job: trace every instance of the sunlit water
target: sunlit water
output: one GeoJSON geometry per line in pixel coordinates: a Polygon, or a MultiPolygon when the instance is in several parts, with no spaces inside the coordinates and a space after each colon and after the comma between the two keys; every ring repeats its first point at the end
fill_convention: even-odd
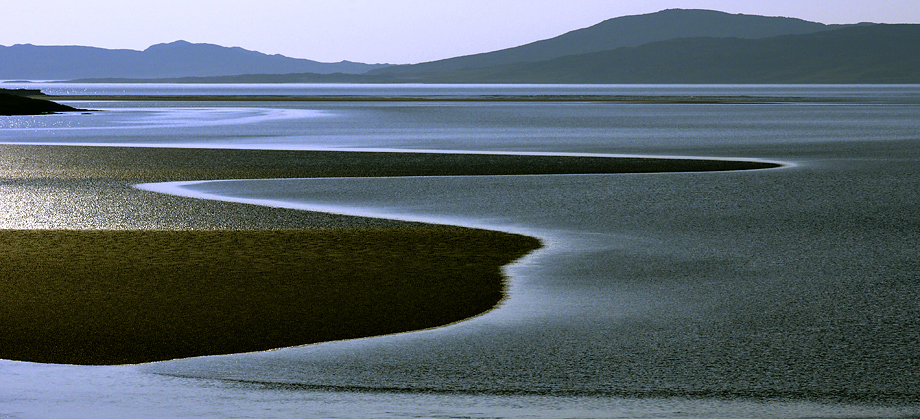
{"type": "MultiPolygon", "coordinates": [[[[78,103],[80,107],[104,110],[90,115],[0,118],[3,142],[245,148],[431,150],[730,156],[788,162],[787,168],[733,173],[273,180],[143,185],[164,192],[286,207],[474,226],[531,234],[544,240],[546,247],[510,267],[510,296],[499,309],[463,323],[434,330],[240,355],[196,358],[136,366],[88,367],[0,362],[0,416],[25,417],[856,417],[920,415],[920,260],[920,105],[904,99],[918,96],[919,87],[764,87],[618,87],[643,94],[769,94],[873,98],[866,104],[700,105],[461,103],[78,103]]],[[[494,94],[487,87],[374,87],[415,95],[494,94]]],[[[330,87],[237,86],[307,93],[330,87]]],[[[525,89],[570,89],[617,94],[617,87],[543,87],[525,89]]],[[[347,94],[364,94],[373,87],[337,86],[347,94]]],[[[167,89],[216,89],[212,87],[158,86],[167,89]]],[[[153,89],[131,85],[102,88],[153,89]]]]}

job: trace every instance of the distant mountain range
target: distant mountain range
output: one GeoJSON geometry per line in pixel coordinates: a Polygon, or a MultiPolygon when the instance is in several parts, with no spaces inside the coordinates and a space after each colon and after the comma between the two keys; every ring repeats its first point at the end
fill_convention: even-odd
{"type": "Polygon", "coordinates": [[[853,27],[802,35],[790,35],[759,39],[721,38],[681,38],[607,51],[561,57],[548,61],[459,70],[445,73],[426,73],[413,75],[428,82],[551,83],[644,84],[662,83],[697,84],[835,83],[840,84],[881,83],[920,83],[920,25],[879,25],[853,27]]]}
{"type": "Polygon", "coordinates": [[[313,83],[613,83],[920,83],[920,25],[889,25],[879,24],[829,25],[790,18],[730,14],[716,11],[671,9],[644,15],[618,17],[550,39],[502,50],[418,64],[393,66],[344,63],[327,64],[211,45],[180,42],[154,46],[143,52],[131,51],[144,56],[145,69],[138,69],[130,61],[112,62],[103,51],[124,54],[128,52],[82,47],[29,47],[33,48],[71,48],[72,55],[36,54],[29,60],[8,55],[8,50],[25,46],[0,47],[0,79],[62,79],[95,78],[99,81],[122,81],[280,83],[290,82],[313,83]],[[68,62],[79,63],[69,77],[46,77],[44,70],[55,68],[60,75],[68,62]],[[319,66],[310,70],[290,69],[298,65],[319,66]],[[110,74],[106,76],[75,75],[78,68],[82,74],[110,74]]]}
{"type": "Polygon", "coordinates": [[[116,50],[81,46],[39,46],[24,44],[9,46],[0,46],[0,80],[65,80],[87,78],[158,78],[200,76],[217,76],[247,74],[312,73],[322,74],[335,73],[362,73],[387,65],[372,65],[344,61],[336,63],[325,63],[276,55],[270,55],[235,47],[231,48],[208,44],[195,44],[184,41],[177,41],[171,43],[154,45],[142,51],[120,49],[116,50]]]}
{"type": "Polygon", "coordinates": [[[680,38],[690,38],[707,37],[756,39],[784,35],[805,34],[839,28],[840,26],[805,21],[800,19],[734,14],[708,10],[667,9],[656,13],[612,18],[587,28],[572,31],[556,37],[508,49],[412,65],[394,66],[372,72],[378,74],[412,74],[464,70],[530,62],[546,61],[565,56],[613,50],[624,47],[634,47],[654,42],[680,38]]]}

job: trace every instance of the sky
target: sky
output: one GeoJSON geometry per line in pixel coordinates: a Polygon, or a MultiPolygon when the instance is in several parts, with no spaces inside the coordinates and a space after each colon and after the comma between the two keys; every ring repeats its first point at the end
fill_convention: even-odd
{"type": "Polygon", "coordinates": [[[619,16],[650,13],[669,8],[707,9],[733,13],[793,17],[823,23],[920,23],[920,0],[454,0],[51,0],[5,1],[0,11],[0,45],[28,44],[41,45],[80,45],[116,49],[142,50],[154,44],[183,40],[198,43],[209,43],[326,62],[348,61],[397,64],[422,62],[507,48],[549,38],[619,16]]]}

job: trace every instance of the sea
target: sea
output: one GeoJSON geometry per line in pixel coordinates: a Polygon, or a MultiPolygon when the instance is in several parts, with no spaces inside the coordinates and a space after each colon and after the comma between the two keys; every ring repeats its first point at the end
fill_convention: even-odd
{"type": "Polygon", "coordinates": [[[147,184],[137,188],[196,198],[500,230],[540,237],[545,247],[506,267],[508,297],[494,310],[462,322],[430,330],[249,353],[117,366],[54,365],[0,360],[0,418],[633,418],[920,418],[920,85],[233,85],[2,83],[3,88],[38,88],[50,95],[180,95],[180,101],[61,101],[93,112],[0,118],[0,143],[154,147],[692,157],[780,162],[776,169],[700,173],[227,180],[147,184]],[[218,100],[220,95],[339,97],[344,101],[218,100]],[[434,100],[434,98],[568,97],[563,101],[434,100]],[[576,100],[603,97],[669,98],[669,101],[576,100]],[[182,95],[215,95],[214,101],[181,100],[182,95]]]}

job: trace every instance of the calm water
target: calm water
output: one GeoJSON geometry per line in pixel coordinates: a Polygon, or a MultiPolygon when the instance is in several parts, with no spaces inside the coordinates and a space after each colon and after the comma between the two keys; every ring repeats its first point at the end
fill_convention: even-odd
{"type": "Polygon", "coordinates": [[[159,84],[155,83],[141,84],[69,83],[41,82],[28,83],[12,82],[1,82],[0,87],[39,89],[50,95],[98,94],[109,95],[279,95],[372,96],[398,97],[403,96],[440,97],[490,96],[495,95],[611,95],[634,96],[747,96],[868,99],[873,100],[881,98],[885,101],[916,101],[920,96],[916,86],[906,88],[902,85],[825,85],[821,86],[807,85],[530,85],[477,85],[469,84],[447,85],[405,84],[159,84]]]}
{"type": "MultiPolygon", "coordinates": [[[[511,295],[499,309],[469,321],[436,330],[247,354],[189,359],[135,366],[99,367],[59,366],[0,361],[0,417],[320,417],[893,417],[920,414],[920,233],[920,99],[920,87],[684,86],[447,87],[443,86],[235,86],[243,91],[351,94],[455,95],[559,91],[641,94],[729,94],[861,98],[853,104],[714,105],[431,103],[79,103],[81,107],[106,110],[89,115],[0,118],[0,140],[7,142],[87,143],[252,148],[430,150],[728,156],[789,162],[783,169],[727,173],[624,175],[283,180],[215,182],[144,186],[174,193],[271,205],[475,226],[532,234],[547,242],[544,249],[509,267],[511,295]]],[[[219,89],[227,86],[99,86],[105,89],[219,89]]]]}

